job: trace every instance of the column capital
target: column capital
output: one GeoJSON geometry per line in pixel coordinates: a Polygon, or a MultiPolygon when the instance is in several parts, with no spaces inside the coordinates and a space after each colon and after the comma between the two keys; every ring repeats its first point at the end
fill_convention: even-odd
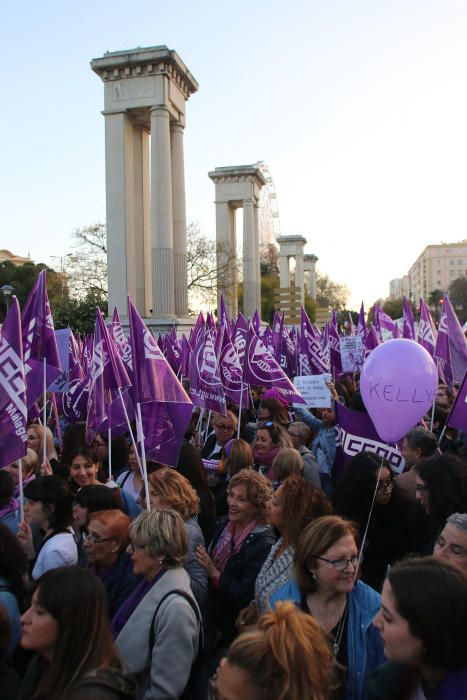
{"type": "Polygon", "coordinates": [[[149,108],[149,111],[152,117],[153,113],[156,116],[163,116],[169,118],[170,118],[170,113],[168,109],[168,108],[163,105],[157,105],[149,108]]]}
{"type": "Polygon", "coordinates": [[[184,131],[184,127],[185,128],[183,123],[179,121],[171,121],[170,126],[171,131],[181,133],[183,136],[184,131]]]}

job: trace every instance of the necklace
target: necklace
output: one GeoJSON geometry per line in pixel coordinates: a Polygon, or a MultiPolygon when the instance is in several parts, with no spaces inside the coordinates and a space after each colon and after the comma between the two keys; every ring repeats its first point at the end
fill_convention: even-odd
{"type": "Polygon", "coordinates": [[[342,615],[339,621],[337,631],[334,640],[333,646],[333,650],[335,658],[337,658],[345,627],[347,617],[348,613],[348,600],[347,602],[342,615]]]}

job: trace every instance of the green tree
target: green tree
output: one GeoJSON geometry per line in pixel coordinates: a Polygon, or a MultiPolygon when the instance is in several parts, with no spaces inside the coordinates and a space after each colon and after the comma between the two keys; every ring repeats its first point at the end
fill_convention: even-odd
{"type": "Polygon", "coordinates": [[[316,288],[317,294],[316,301],[318,306],[330,306],[338,311],[340,311],[345,308],[349,295],[349,290],[345,285],[334,282],[328,275],[322,275],[318,273],[316,277],[316,288]]]}
{"type": "Polygon", "coordinates": [[[449,298],[459,317],[460,322],[463,323],[467,320],[467,275],[456,279],[452,282],[449,288],[449,298]]]}
{"type": "MultiPolygon", "coordinates": [[[[15,265],[10,261],[6,261],[0,264],[0,287],[4,285],[11,285],[13,288],[12,294],[17,297],[21,308],[23,307],[30,293],[39,274],[43,269],[47,270],[47,286],[49,301],[52,311],[56,305],[65,299],[69,299],[69,292],[66,274],[56,272],[42,263],[26,263],[22,265],[15,265]]],[[[0,298],[0,321],[4,320],[6,308],[5,300],[0,298]]]]}

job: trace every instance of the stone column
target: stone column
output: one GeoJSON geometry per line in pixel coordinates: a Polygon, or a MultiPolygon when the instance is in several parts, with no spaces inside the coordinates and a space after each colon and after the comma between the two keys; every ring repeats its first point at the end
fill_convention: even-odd
{"type": "Polygon", "coordinates": [[[129,287],[133,297],[133,302],[141,313],[147,315],[145,279],[146,275],[146,266],[140,263],[145,260],[145,255],[151,251],[145,250],[145,226],[148,227],[149,221],[145,220],[145,198],[149,173],[147,169],[147,153],[144,152],[147,147],[147,135],[141,127],[133,126],[132,133],[133,140],[132,157],[132,163],[134,187],[133,227],[130,221],[128,227],[127,254],[127,260],[129,287]]]}
{"type": "Polygon", "coordinates": [[[230,317],[237,315],[237,311],[238,305],[235,293],[236,287],[236,269],[234,260],[235,248],[235,210],[230,207],[227,202],[216,202],[216,240],[217,262],[218,268],[223,270],[227,263],[227,268],[224,273],[220,275],[217,281],[218,299],[218,309],[220,309],[220,299],[223,294],[227,312],[230,317]]]}
{"type": "Polygon", "coordinates": [[[255,250],[256,246],[255,237],[255,223],[254,204],[253,200],[244,200],[243,205],[243,312],[244,316],[252,318],[256,309],[257,301],[256,264],[256,257],[255,250]]]}
{"type": "Polygon", "coordinates": [[[155,317],[174,316],[175,312],[174,279],[174,262],[173,239],[171,165],[170,130],[170,118],[168,109],[161,107],[155,107],[150,110],[151,120],[151,189],[152,219],[151,223],[152,249],[153,312],[155,317]]]}
{"type": "Polygon", "coordinates": [[[279,262],[280,284],[280,288],[288,288],[290,285],[289,260],[288,256],[284,255],[279,255],[279,262]]]}
{"type": "Polygon", "coordinates": [[[304,304],[304,264],[303,255],[297,254],[295,257],[295,285],[300,291],[301,299],[301,303],[304,304]]]}
{"type": "Polygon", "coordinates": [[[175,312],[178,317],[186,318],[188,314],[187,264],[186,221],[185,185],[183,136],[184,128],[182,124],[174,121],[171,125],[171,149],[172,183],[173,229],[174,265],[175,312]]]}
{"type": "Polygon", "coordinates": [[[254,207],[254,218],[255,232],[254,236],[255,248],[255,269],[256,291],[256,307],[261,319],[261,272],[260,247],[259,216],[259,208],[257,202],[254,207]]]}
{"type": "Polygon", "coordinates": [[[113,308],[117,306],[122,317],[127,317],[127,303],[128,283],[127,274],[126,225],[128,190],[128,183],[126,183],[126,149],[128,122],[128,118],[124,112],[105,114],[106,189],[106,206],[108,277],[109,298],[108,302],[110,313],[113,313],[113,308]]]}

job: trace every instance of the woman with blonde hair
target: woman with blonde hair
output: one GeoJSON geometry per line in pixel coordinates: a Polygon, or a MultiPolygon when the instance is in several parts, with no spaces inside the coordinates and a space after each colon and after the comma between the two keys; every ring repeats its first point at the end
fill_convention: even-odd
{"type": "MultiPolygon", "coordinates": [[[[26,455],[21,459],[23,489],[32,481],[36,478],[36,471],[38,463],[38,455],[33,449],[27,448],[26,455]]],[[[12,478],[14,485],[13,497],[16,498],[19,496],[19,467],[18,460],[8,465],[5,470],[9,472],[12,478]]]]}
{"type": "Polygon", "coordinates": [[[190,578],[190,585],[196,599],[201,608],[205,606],[208,584],[208,577],[205,569],[199,562],[195,553],[196,549],[199,545],[204,546],[205,540],[197,521],[200,504],[199,496],[188,480],[173,468],[165,467],[149,475],[149,497],[151,510],[171,509],[178,513],[184,522],[188,537],[188,554],[185,568],[190,578]]]}
{"type": "MultiPolygon", "coordinates": [[[[44,428],[41,424],[31,423],[27,429],[27,447],[33,449],[37,454],[41,464],[43,460],[43,450],[44,428]]],[[[58,458],[54,443],[52,431],[46,425],[45,429],[46,459],[50,462],[54,460],[58,467],[58,458]]]]}
{"type": "Polygon", "coordinates": [[[234,641],[220,665],[214,682],[218,700],[306,700],[327,700],[330,696],[331,684],[334,662],[331,650],[320,627],[316,621],[298,610],[292,603],[284,602],[278,604],[273,612],[269,612],[263,615],[256,626],[249,628],[234,641]]]}

